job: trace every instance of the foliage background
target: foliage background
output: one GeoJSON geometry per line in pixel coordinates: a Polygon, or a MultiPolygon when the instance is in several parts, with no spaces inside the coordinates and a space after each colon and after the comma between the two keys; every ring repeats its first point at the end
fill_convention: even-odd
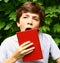
{"type": "MultiPolygon", "coordinates": [[[[2,41],[6,38],[16,33],[18,30],[16,23],[16,12],[15,12],[19,5],[20,5],[25,2],[30,1],[36,2],[40,4],[42,7],[43,5],[43,7],[45,10],[45,18],[44,25],[40,28],[40,32],[42,32],[50,34],[52,36],[59,47],[60,48],[59,44],[60,46],[60,0],[0,0],[0,45],[2,41]]],[[[55,63],[52,61],[51,59],[51,63],[55,63]]]]}

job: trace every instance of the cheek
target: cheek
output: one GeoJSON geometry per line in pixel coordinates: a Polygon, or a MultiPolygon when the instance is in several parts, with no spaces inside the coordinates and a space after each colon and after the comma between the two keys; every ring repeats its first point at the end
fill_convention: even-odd
{"type": "Polygon", "coordinates": [[[39,28],[40,24],[41,23],[38,22],[34,23],[34,27],[39,28]]]}
{"type": "Polygon", "coordinates": [[[22,21],[20,24],[20,28],[24,28],[24,23],[22,21]]]}
{"type": "Polygon", "coordinates": [[[20,29],[21,29],[25,28],[26,24],[23,20],[21,21],[20,19],[20,29]]]}

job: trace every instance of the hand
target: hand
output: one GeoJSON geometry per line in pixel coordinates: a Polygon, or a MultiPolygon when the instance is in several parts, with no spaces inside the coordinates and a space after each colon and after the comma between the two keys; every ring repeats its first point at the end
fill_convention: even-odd
{"type": "Polygon", "coordinates": [[[34,44],[29,42],[31,41],[28,41],[19,46],[15,52],[14,52],[12,56],[17,60],[22,58],[26,55],[32,52],[35,48],[35,47],[28,48],[34,44]]]}
{"type": "Polygon", "coordinates": [[[55,60],[57,61],[55,62],[60,63],[60,57],[55,60]]]}
{"type": "Polygon", "coordinates": [[[35,47],[30,47],[31,46],[33,45],[33,43],[30,43],[30,41],[28,41],[24,43],[21,46],[18,47],[15,52],[7,59],[3,63],[15,63],[17,60],[23,58],[24,56],[32,52],[35,49],[35,47]],[[29,47],[30,47],[30,48],[29,47]]]}

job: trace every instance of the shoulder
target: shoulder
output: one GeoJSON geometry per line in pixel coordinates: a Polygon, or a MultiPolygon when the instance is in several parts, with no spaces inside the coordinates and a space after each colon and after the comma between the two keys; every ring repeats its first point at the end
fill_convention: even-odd
{"type": "Polygon", "coordinates": [[[39,33],[39,36],[45,38],[50,39],[48,38],[52,38],[53,37],[49,34],[45,33],[39,33]]]}
{"type": "Polygon", "coordinates": [[[18,36],[14,35],[9,37],[2,41],[4,42],[0,43],[3,45],[5,44],[6,45],[11,43],[17,41],[17,37],[18,36]]]}
{"type": "Polygon", "coordinates": [[[52,41],[54,43],[55,42],[51,35],[49,34],[43,33],[39,33],[39,37],[41,41],[52,44],[52,41]]]}

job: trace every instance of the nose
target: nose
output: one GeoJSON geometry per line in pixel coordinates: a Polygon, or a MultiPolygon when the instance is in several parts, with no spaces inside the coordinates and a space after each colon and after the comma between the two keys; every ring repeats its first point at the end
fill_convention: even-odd
{"type": "Polygon", "coordinates": [[[28,23],[26,24],[32,25],[32,19],[28,20],[28,23]]]}

